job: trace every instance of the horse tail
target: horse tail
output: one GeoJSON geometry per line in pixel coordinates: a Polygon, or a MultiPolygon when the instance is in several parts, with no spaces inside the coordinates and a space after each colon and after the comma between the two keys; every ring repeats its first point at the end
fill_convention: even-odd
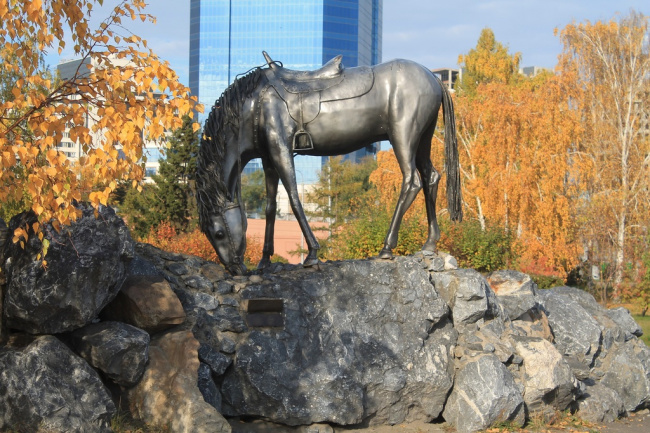
{"type": "Polygon", "coordinates": [[[450,92],[445,85],[439,82],[441,86],[443,94],[442,103],[445,128],[445,170],[447,174],[447,194],[448,210],[452,221],[462,221],[463,216],[459,160],[456,131],[455,116],[453,102],[450,92]]]}

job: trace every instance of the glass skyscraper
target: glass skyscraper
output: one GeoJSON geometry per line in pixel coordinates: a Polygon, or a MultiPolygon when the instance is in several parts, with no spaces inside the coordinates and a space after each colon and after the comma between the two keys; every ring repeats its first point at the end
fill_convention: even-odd
{"type": "MultiPolygon", "coordinates": [[[[376,64],[381,61],[382,0],[191,0],[190,29],[190,87],[193,93],[205,107],[204,120],[215,101],[236,76],[265,63],[261,50],[266,50],[274,60],[281,61],[286,68],[305,70],[317,69],[336,55],[343,54],[343,64],[347,67],[376,64]]],[[[295,160],[298,183],[314,183],[322,165],[322,158],[297,156],[295,160]]]]}

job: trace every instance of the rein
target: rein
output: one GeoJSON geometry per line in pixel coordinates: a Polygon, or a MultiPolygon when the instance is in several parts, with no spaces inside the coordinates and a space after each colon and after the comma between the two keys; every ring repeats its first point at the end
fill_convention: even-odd
{"type": "MultiPolygon", "coordinates": [[[[226,230],[228,242],[233,256],[233,262],[236,264],[240,264],[241,262],[240,258],[236,255],[236,249],[233,240],[233,234],[225,214],[227,211],[240,208],[240,204],[238,203],[232,202],[217,213],[222,218],[224,226],[226,230]]],[[[241,215],[241,211],[239,214],[241,215]]]]}

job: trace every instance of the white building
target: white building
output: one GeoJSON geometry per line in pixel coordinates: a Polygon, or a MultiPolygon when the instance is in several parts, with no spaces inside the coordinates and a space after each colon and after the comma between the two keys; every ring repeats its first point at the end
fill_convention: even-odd
{"type": "MultiPolygon", "coordinates": [[[[145,147],[142,151],[147,158],[145,165],[145,182],[152,182],[151,176],[158,173],[159,165],[159,161],[161,157],[161,148],[166,145],[166,142],[158,142],[151,140],[145,140],[145,147]]],[[[57,70],[61,79],[65,80],[76,76],[83,76],[90,70],[87,65],[96,66],[91,59],[87,58],[83,60],[63,60],[57,66],[57,70]]],[[[71,141],[68,127],[63,134],[63,138],[56,148],[67,156],[71,160],[76,161],[79,157],[83,156],[83,148],[82,143],[71,141]]],[[[92,129],[96,122],[96,118],[93,114],[96,112],[96,108],[85,113],[85,127],[92,129]]],[[[114,66],[124,66],[128,64],[128,60],[122,59],[112,58],[111,61],[114,66]]],[[[92,140],[99,142],[100,138],[98,133],[92,140]]]]}

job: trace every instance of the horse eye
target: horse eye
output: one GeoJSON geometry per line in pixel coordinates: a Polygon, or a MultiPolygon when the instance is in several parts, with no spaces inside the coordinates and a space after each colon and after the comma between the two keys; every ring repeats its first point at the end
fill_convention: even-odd
{"type": "Polygon", "coordinates": [[[223,239],[225,236],[225,235],[224,231],[220,230],[215,233],[215,237],[219,239],[223,239]]]}

